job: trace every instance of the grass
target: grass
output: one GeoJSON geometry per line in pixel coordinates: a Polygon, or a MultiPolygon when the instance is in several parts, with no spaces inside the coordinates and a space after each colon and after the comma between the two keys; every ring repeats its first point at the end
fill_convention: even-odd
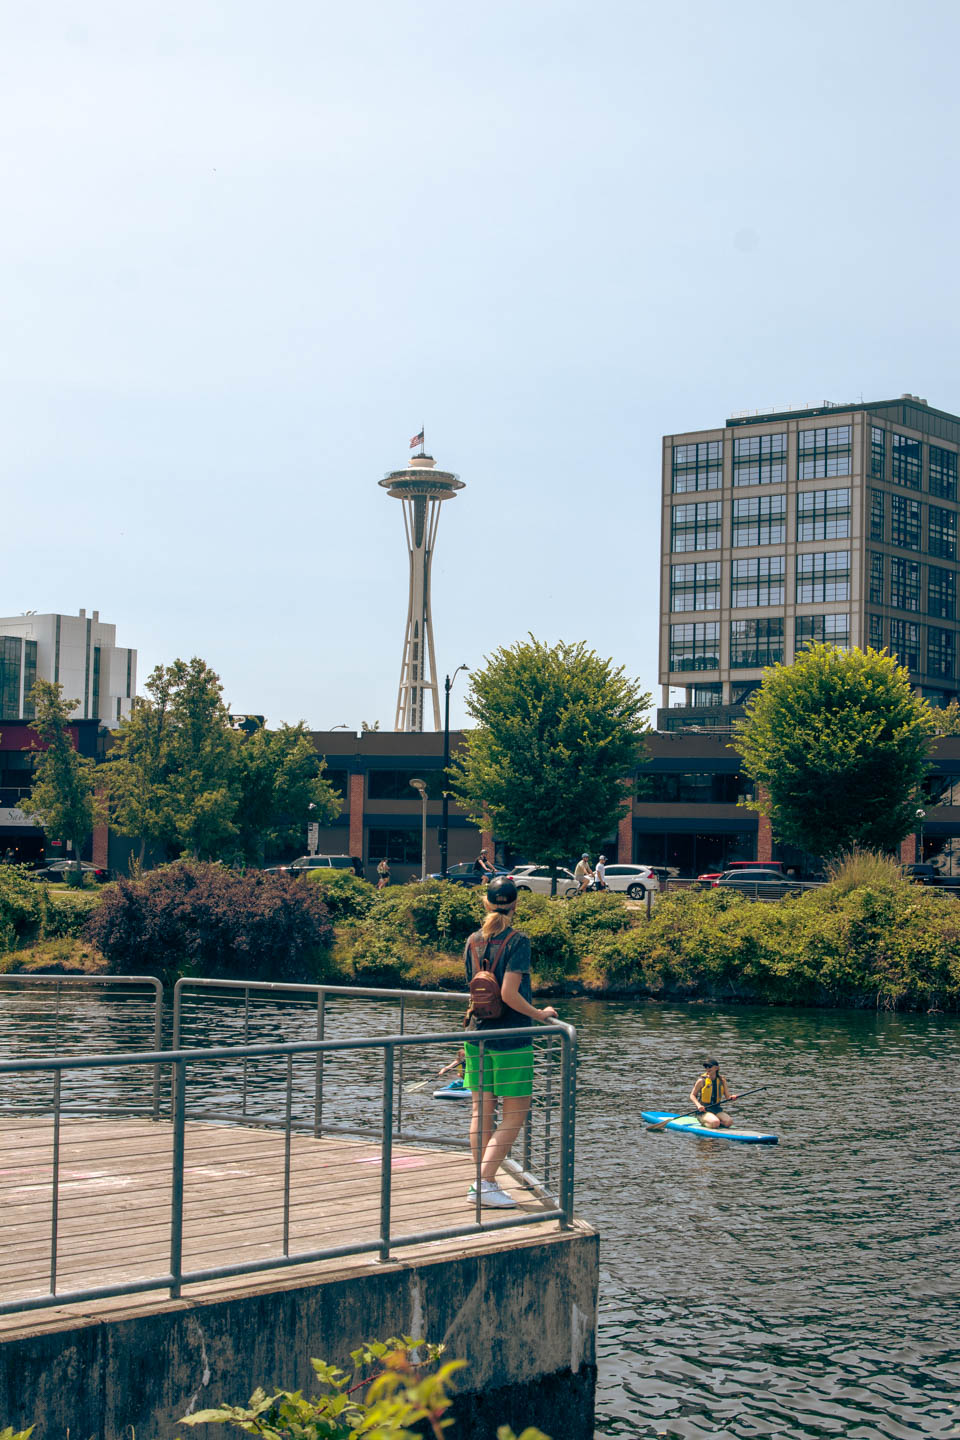
{"type": "Polygon", "coordinates": [[[101,974],[107,971],[106,963],[101,953],[92,946],[82,940],[71,938],[59,938],[44,941],[0,955],[0,973],[62,973],[101,974]]]}

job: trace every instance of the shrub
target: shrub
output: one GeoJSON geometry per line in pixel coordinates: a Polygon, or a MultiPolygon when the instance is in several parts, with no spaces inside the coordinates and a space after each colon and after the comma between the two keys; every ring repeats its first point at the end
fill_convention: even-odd
{"type": "Polygon", "coordinates": [[[854,849],[827,866],[827,878],[836,894],[841,895],[857,888],[865,886],[895,890],[907,884],[899,865],[892,857],[875,851],[854,849]]]}
{"type": "Polygon", "coordinates": [[[80,938],[84,933],[88,919],[101,902],[102,895],[89,890],[72,896],[67,900],[61,900],[54,894],[48,895],[43,931],[44,938],[51,939],[67,938],[72,939],[80,938]]]}
{"type": "Polygon", "coordinates": [[[0,866],[0,953],[11,950],[36,938],[42,933],[50,903],[43,885],[28,878],[26,871],[14,866],[0,866]]]}
{"type": "Polygon", "coordinates": [[[152,871],[138,881],[122,879],[108,889],[86,924],[84,937],[103,952],[111,973],[150,973],[171,981],[180,972],[211,977],[317,981],[334,932],[319,889],[292,876],[250,871],[240,874],[213,863],[184,861],[152,871]]]}
{"type": "Polygon", "coordinates": [[[367,913],[373,903],[377,893],[375,887],[369,882],[347,870],[319,867],[307,871],[306,880],[318,888],[333,923],[358,919],[367,913]]]}
{"type": "Polygon", "coordinates": [[[559,981],[576,970],[578,957],[570,921],[568,904],[538,893],[521,893],[516,911],[516,928],[530,939],[533,977],[537,980],[548,983],[559,981]]]}
{"type": "Polygon", "coordinates": [[[567,904],[567,916],[572,933],[579,950],[589,946],[602,935],[614,934],[628,930],[634,923],[634,912],[628,909],[624,895],[614,892],[596,892],[573,897],[567,904]]]}

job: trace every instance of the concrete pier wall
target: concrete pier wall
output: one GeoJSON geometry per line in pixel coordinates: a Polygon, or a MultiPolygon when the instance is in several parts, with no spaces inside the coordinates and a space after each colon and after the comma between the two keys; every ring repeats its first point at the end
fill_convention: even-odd
{"type": "MultiPolygon", "coordinates": [[[[67,1433],[85,1440],[127,1440],[132,1425],[139,1440],[173,1440],[180,1416],[220,1402],[245,1402],[255,1387],[314,1390],[311,1356],[349,1366],[349,1351],[363,1341],[404,1333],[447,1344],[449,1357],[466,1359],[469,1368],[459,1374],[454,1440],[494,1440],[497,1424],[537,1425],[555,1440],[593,1440],[598,1235],[579,1221],[570,1232],[520,1237],[516,1230],[494,1247],[470,1248],[440,1257],[342,1268],[307,1280],[256,1281],[223,1296],[127,1302],[122,1311],[101,1306],[84,1315],[33,1314],[20,1330],[6,1330],[0,1349],[0,1427],[36,1425],[32,1440],[62,1440],[67,1433]]],[[[224,1440],[224,1428],[201,1426],[189,1432],[199,1440],[224,1440]]]]}

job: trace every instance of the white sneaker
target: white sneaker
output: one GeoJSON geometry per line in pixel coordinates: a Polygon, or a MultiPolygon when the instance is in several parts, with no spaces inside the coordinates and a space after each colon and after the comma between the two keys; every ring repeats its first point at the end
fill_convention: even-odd
{"type": "MultiPolygon", "coordinates": [[[[516,1207],[517,1201],[495,1182],[481,1180],[480,1206],[506,1208],[516,1207]]],[[[476,1199],[476,1184],[472,1183],[467,1193],[468,1199],[475,1203],[476,1199]]]]}

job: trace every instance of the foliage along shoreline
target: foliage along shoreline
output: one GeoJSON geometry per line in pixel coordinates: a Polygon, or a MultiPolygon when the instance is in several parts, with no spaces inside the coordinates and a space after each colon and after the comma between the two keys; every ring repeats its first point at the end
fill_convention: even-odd
{"type": "MultiPolygon", "coordinates": [[[[558,901],[536,894],[521,894],[516,923],[531,938],[535,989],[541,995],[651,1001],[953,1012],[960,1010],[960,899],[904,882],[894,864],[875,857],[861,857],[840,870],[831,884],[776,903],[755,903],[730,890],[684,891],[659,897],[650,919],[611,893],[558,901]]],[[[64,899],[16,872],[0,870],[0,973],[150,973],[170,987],[179,974],[241,979],[463,990],[463,941],[480,922],[480,894],[441,882],[391,887],[379,892],[346,871],[315,872],[308,878],[238,874],[216,865],[180,862],[144,876],[64,899]]]]}

